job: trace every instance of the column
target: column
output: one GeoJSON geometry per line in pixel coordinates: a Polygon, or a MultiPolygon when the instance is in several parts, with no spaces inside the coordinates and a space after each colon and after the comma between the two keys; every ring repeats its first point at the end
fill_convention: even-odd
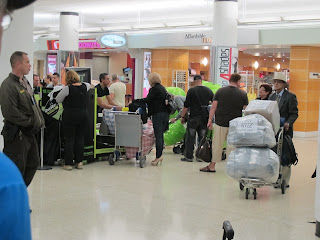
{"type": "MultiPolygon", "coordinates": [[[[317,169],[316,188],[316,192],[315,209],[316,227],[316,233],[315,231],[316,236],[320,238],[320,131],[319,129],[318,132],[318,158],[317,169]]],[[[320,114],[319,115],[319,122],[318,124],[320,130],[320,114]]],[[[319,112],[320,110],[320,103],[319,105],[319,112]]]]}
{"type": "Polygon", "coordinates": [[[238,56],[237,41],[237,29],[238,7],[238,0],[215,0],[214,5],[213,28],[213,50],[211,55],[214,66],[214,71],[211,72],[211,78],[213,82],[223,86],[229,84],[228,80],[233,72],[237,69],[236,65],[238,56]]]}
{"type": "Polygon", "coordinates": [[[298,46],[292,46],[290,53],[290,91],[296,94],[298,101],[299,117],[295,123],[294,126],[295,135],[303,137],[313,136],[317,136],[318,130],[319,108],[320,82],[320,47],[298,46]],[[316,75],[312,76],[312,73],[319,73],[319,76],[316,75]]]}
{"type": "Polygon", "coordinates": [[[79,13],[71,12],[60,12],[60,30],[59,43],[58,62],[61,66],[57,69],[60,69],[60,80],[62,84],[66,85],[65,79],[66,67],[79,67],[80,54],[79,51],[79,35],[77,31],[79,24],[79,13]]]}
{"type": "MultiPolygon", "coordinates": [[[[12,21],[10,26],[7,30],[3,32],[2,47],[0,58],[1,67],[0,68],[0,85],[12,70],[10,63],[10,57],[14,51],[22,51],[28,53],[29,58],[31,62],[31,65],[33,65],[33,22],[34,8],[32,4],[30,6],[14,11],[12,15],[12,21]]],[[[32,69],[27,77],[29,80],[30,84],[33,84],[33,74],[32,69]]],[[[0,110],[0,132],[3,127],[3,118],[0,110]]],[[[3,148],[3,139],[0,135],[0,152],[3,148]]]]}

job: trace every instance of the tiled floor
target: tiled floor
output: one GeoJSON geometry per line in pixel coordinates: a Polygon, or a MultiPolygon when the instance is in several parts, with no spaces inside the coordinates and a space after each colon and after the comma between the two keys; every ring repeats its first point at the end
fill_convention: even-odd
{"type": "Polygon", "coordinates": [[[218,165],[216,173],[201,173],[198,169],[206,164],[197,162],[189,163],[180,161],[181,155],[175,155],[169,147],[165,150],[163,165],[155,167],[150,165],[150,160],[154,159],[154,151],[147,156],[148,166],[143,169],[134,166],[134,161],[121,161],[112,166],[105,162],[98,162],[86,165],[83,170],[75,169],[69,172],[57,167],[49,171],[38,171],[29,189],[32,225],[33,240],[187,240],[213,240],[222,239],[222,224],[224,220],[229,220],[233,226],[235,233],[235,240],[308,240],[317,239],[314,234],[316,226],[307,222],[314,221],[314,208],[315,180],[310,178],[316,164],[317,148],[317,139],[295,139],[296,148],[299,155],[299,164],[293,168],[291,186],[283,196],[280,190],[269,187],[259,188],[257,200],[250,199],[246,201],[244,192],[239,190],[239,183],[225,175],[225,161],[218,165]]]}

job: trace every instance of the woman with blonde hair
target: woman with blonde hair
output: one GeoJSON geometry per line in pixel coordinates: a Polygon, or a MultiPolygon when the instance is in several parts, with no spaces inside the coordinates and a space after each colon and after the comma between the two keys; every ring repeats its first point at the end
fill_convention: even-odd
{"type": "Polygon", "coordinates": [[[82,158],[83,160],[84,144],[84,138],[85,134],[88,129],[87,125],[89,120],[89,116],[86,105],[87,92],[90,88],[90,84],[86,83],[81,83],[79,76],[75,71],[72,70],[67,72],[66,77],[66,85],[57,96],[56,101],[63,104],[64,110],[62,116],[63,129],[65,138],[65,150],[64,157],[65,163],[62,169],[69,170],[73,169],[73,161],[74,159],[76,169],[82,169],[83,167],[82,158]]]}
{"type": "Polygon", "coordinates": [[[169,111],[165,101],[166,99],[167,92],[163,85],[161,85],[161,76],[157,73],[151,73],[148,79],[151,87],[147,96],[145,100],[148,105],[148,115],[152,117],[153,126],[156,140],[156,159],[150,163],[154,166],[158,165],[158,163],[162,163],[163,157],[162,155],[164,143],[163,133],[168,129],[169,115],[169,111]]]}

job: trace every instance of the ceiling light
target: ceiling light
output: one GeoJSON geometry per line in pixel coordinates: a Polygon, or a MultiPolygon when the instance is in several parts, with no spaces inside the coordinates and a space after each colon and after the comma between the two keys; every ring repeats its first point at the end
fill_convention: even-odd
{"type": "Polygon", "coordinates": [[[187,26],[197,26],[202,25],[204,24],[200,21],[194,21],[190,22],[183,21],[179,22],[169,22],[164,24],[168,27],[172,27],[187,26]]]}
{"type": "Polygon", "coordinates": [[[132,29],[132,27],[127,25],[125,26],[114,26],[106,27],[102,27],[103,31],[107,31],[118,30],[125,30],[132,29]]]}
{"type": "Polygon", "coordinates": [[[165,26],[164,24],[160,23],[155,23],[153,24],[145,24],[133,25],[132,28],[137,29],[141,29],[148,28],[146,29],[151,28],[164,28],[165,26]]]}
{"type": "Polygon", "coordinates": [[[258,61],[255,61],[254,64],[254,68],[257,69],[258,69],[259,65],[258,61]]]}
{"type": "Polygon", "coordinates": [[[238,23],[241,24],[250,24],[261,23],[274,22],[278,22],[282,21],[282,18],[280,17],[263,17],[265,18],[261,17],[263,18],[250,18],[238,19],[238,23]]]}
{"type": "Polygon", "coordinates": [[[209,48],[209,46],[204,46],[203,49],[208,50],[209,48]]]}
{"type": "Polygon", "coordinates": [[[101,32],[102,30],[102,28],[98,27],[94,27],[90,28],[81,28],[77,29],[77,32],[81,33],[86,32],[101,32]]]}
{"type": "Polygon", "coordinates": [[[318,15],[314,15],[316,16],[289,16],[283,17],[281,18],[285,21],[304,21],[311,20],[309,21],[315,20],[319,20],[320,22],[320,16],[318,15]]]}

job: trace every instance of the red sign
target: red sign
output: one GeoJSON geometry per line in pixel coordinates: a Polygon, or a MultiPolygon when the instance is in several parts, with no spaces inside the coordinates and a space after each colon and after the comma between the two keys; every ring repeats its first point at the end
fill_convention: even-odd
{"type": "MultiPolygon", "coordinates": [[[[79,42],[79,49],[112,49],[108,47],[103,47],[95,40],[97,39],[80,39],[79,42]]],[[[59,50],[59,40],[47,40],[47,46],[48,50],[59,50]]]]}

